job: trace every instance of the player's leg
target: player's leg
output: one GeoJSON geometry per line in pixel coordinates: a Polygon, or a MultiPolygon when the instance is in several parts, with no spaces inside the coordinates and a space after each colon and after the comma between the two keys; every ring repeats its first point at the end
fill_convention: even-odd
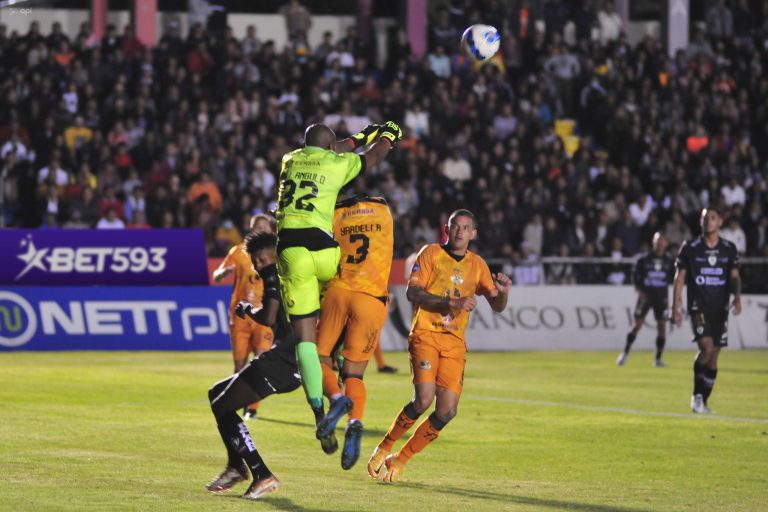
{"type": "Polygon", "coordinates": [[[405,465],[412,456],[420,452],[436,439],[445,425],[457,415],[458,404],[463,387],[463,379],[465,364],[465,350],[463,344],[442,351],[437,374],[436,386],[436,401],[435,410],[424,420],[420,424],[402,448],[398,452],[386,457],[387,473],[383,479],[388,482],[396,482],[402,474],[405,465]]]}
{"type": "MultiPolygon", "coordinates": [[[[242,319],[232,314],[232,319],[230,323],[230,335],[234,366],[234,373],[237,374],[248,364],[248,359],[252,348],[251,340],[253,329],[253,321],[249,318],[242,319]]],[[[256,415],[252,413],[258,405],[256,403],[245,405],[243,412],[244,418],[248,420],[256,415]]]]}
{"type": "Polygon", "coordinates": [[[642,327],[645,317],[649,309],[648,301],[643,294],[639,294],[638,297],[634,314],[634,318],[635,322],[626,337],[624,350],[617,356],[616,364],[620,366],[624,365],[631,349],[632,345],[636,339],[637,335],[642,327]]]}
{"type": "MultiPolygon", "coordinates": [[[[274,335],[271,328],[248,319],[250,322],[250,330],[249,345],[254,357],[258,357],[271,349],[274,339],[274,335]]],[[[257,416],[260,402],[255,402],[248,405],[243,416],[245,420],[254,420],[257,416]]]]}
{"type": "Polygon", "coordinates": [[[374,353],[375,358],[377,366],[377,371],[380,373],[386,373],[390,374],[398,372],[398,368],[387,365],[385,361],[382,348],[380,343],[377,343],[374,353]]]}
{"type": "Polygon", "coordinates": [[[376,479],[381,475],[384,463],[395,442],[408,432],[422,414],[432,406],[436,393],[437,374],[440,362],[440,351],[433,343],[429,335],[422,334],[411,339],[409,344],[410,362],[412,370],[414,387],[414,397],[399,413],[382,440],[375,449],[368,463],[368,474],[376,479]]]}
{"type": "Polygon", "coordinates": [[[710,367],[711,361],[714,358],[716,366],[716,349],[712,336],[701,336],[696,339],[699,350],[693,365],[694,379],[693,393],[691,399],[691,409],[697,413],[706,413],[710,412],[706,405],[706,398],[711,392],[714,381],[710,367]]]}
{"type": "Polygon", "coordinates": [[[316,422],[320,421],[324,415],[322,393],[322,372],[316,346],[316,334],[317,322],[320,306],[320,286],[316,272],[315,262],[311,251],[301,247],[291,247],[280,252],[277,264],[285,309],[290,318],[294,334],[297,339],[296,354],[306,398],[314,413],[316,422]]]}
{"type": "Polygon", "coordinates": [[[261,459],[256,451],[247,428],[238,415],[236,411],[258,397],[254,391],[239,378],[239,373],[215,384],[208,392],[211,409],[216,419],[218,431],[227,450],[228,458],[227,465],[222,473],[208,484],[207,488],[210,492],[217,493],[226,491],[236,484],[247,479],[248,468],[254,467],[261,459]],[[253,452],[248,448],[253,445],[253,452]],[[250,446],[246,441],[250,441],[250,446]]]}
{"type": "Polygon", "coordinates": [[[655,354],[654,365],[656,367],[666,367],[667,365],[662,361],[662,357],[666,342],[666,321],[663,313],[656,317],[657,325],[656,350],[655,354]]]}

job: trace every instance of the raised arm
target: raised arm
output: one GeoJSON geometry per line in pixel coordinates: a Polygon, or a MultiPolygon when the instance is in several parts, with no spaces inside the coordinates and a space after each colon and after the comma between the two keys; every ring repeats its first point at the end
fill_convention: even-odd
{"type": "Polygon", "coordinates": [[[486,299],[493,311],[498,313],[505,310],[508,300],[508,296],[512,283],[511,279],[503,273],[498,273],[492,276],[495,288],[492,292],[486,295],[486,299]]]}

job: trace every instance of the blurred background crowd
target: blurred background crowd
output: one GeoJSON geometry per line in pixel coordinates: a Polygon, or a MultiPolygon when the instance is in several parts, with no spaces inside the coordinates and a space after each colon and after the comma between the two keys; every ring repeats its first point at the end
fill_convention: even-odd
{"type": "MultiPolygon", "coordinates": [[[[281,155],[300,146],[306,124],[325,121],[343,138],[369,123],[396,119],[406,136],[387,160],[354,184],[359,191],[388,197],[396,220],[396,255],[403,258],[425,243],[438,241],[448,212],[461,206],[476,212],[480,223],[475,248],[481,255],[516,263],[548,256],[631,257],[646,249],[654,231],[665,231],[674,248],[697,232],[700,208],[713,203],[725,211],[724,237],[732,240],[743,255],[768,255],[768,2],[712,1],[702,26],[694,28],[690,46],[669,58],[662,42],[649,36],[636,45],[629,44],[611,2],[550,0],[546,2],[453,2],[435,11],[429,27],[429,54],[414,61],[404,31],[396,27],[388,33],[386,52],[380,52],[351,25],[344,33],[325,33],[321,44],[310,48],[306,34],[313,15],[295,0],[282,9],[291,42],[283,49],[261,38],[255,25],[242,37],[193,25],[185,35],[167,26],[156,48],[144,49],[129,27],[109,27],[102,41],[94,41],[86,24],[79,33],[65,34],[57,24],[45,28],[32,21],[26,33],[10,32],[0,24],[0,167],[4,179],[2,216],[5,226],[84,228],[202,227],[210,256],[222,256],[244,233],[250,216],[274,208],[281,155]],[[498,57],[479,69],[457,52],[462,29],[473,22],[493,23],[504,35],[498,57]]],[[[626,282],[627,272],[605,273],[595,267],[562,265],[547,275],[547,282],[626,282]]],[[[520,272],[517,282],[546,279],[520,272]]]]}

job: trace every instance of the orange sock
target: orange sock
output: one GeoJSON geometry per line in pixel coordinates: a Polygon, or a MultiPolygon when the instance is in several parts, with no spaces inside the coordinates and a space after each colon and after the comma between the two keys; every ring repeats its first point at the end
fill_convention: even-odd
{"type": "Polygon", "coordinates": [[[430,416],[422,422],[400,451],[398,456],[398,460],[405,463],[414,455],[422,450],[439,436],[440,431],[433,426],[430,416]]]}
{"type": "Polygon", "coordinates": [[[401,411],[385,435],[384,439],[378,444],[379,448],[388,452],[391,450],[395,442],[399,439],[412,427],[416,420],[408,417],[402,409],[401,411]]]}
{"type": "Polygon", "coordinates": [[[349,414],[350,419],[362,420],[364,411],[367,393],[365,385],[362,379],[350,377],[344,381],[345,395],[353,401],[353,407],[349,414]]]}
{"type": "Polygon", "coordinates": [[[338,383],[338,377],[331,367],[325,363],[321,363],[323,387],[323,394],[329,398],[334,395],[342,393],[338,383]]]}
{"type": "Polygon", "coordinates": [[[259,410],[260,402],[255,402],[247,406],[247,409],[259,410]]]}
{"type": "Polygon", "coordinates": [[[377,368],[381,368],[385,366],[385,362],[382,349],[380,343],[377,343],[374,353],[375,358],[377,366],[377,368]]]}

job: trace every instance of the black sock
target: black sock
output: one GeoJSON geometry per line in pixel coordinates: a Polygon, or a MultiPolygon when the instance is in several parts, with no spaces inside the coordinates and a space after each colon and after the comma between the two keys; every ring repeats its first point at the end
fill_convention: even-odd
{"type": "Polygon", "coordinates": [[[665,337],[657,336],[656,341],[656,357],[655,355],[656,360],[661,360],[662,355],[665,345],[665,341],[666,341],[665,337]]]}
{"type": "Polygon", "coordinates": [[[413,402],[409,402],[403,409],[403,411],[408,418],[415,421],[419,418],[421,414],[416,411],[413,402]]]}
{"type": "Polygon", "coordinates": [[[630,331],[627,335],[626,340],[626,344],[624,350],[625,353],[628,353],[630,351],[631,347],[635,340],[637,335],[634,331],[630,331]]]}
{"type": "Polygon", "coordinates": [[[715,382],[717,375],[717,369],[705,368],[704,371],[704,390],[703,395],[705,404],[712,392],[715,382]]]}
{"type": "Polygon", "coordinates": [[[239,455],[243,459],[253,475],[254,480],[259,480],[267,477],[272,474],[264,462],[257,450],[247,426],[236,412],[232,412],[223,415],[217,419],[220,431],[225,438],[225,440],[239,455]]]}
{"type": "Polygon", "coordinates": [[[703,395],[706,385],[704,381],[705,377],[705,367],[697,362],[694,362],[693,370],[694,372],[694,387],[693,394],[695,395],[699,394],[703,395]]]}
{"type": "Polygon", "coordinates": [[[313,407],[312,409],[315,419],[315,424],[317,425],[325,416],[325,414],[323,406],[317,408],[313,407]]]}
{"type": "Polygon", "coordinates": [[[435,412],[434,412],[429,416],[429,420],[432,425],[435,429],[439,431],[443,429],[447,422],[441,419],[437,416],[435,412]]]}

